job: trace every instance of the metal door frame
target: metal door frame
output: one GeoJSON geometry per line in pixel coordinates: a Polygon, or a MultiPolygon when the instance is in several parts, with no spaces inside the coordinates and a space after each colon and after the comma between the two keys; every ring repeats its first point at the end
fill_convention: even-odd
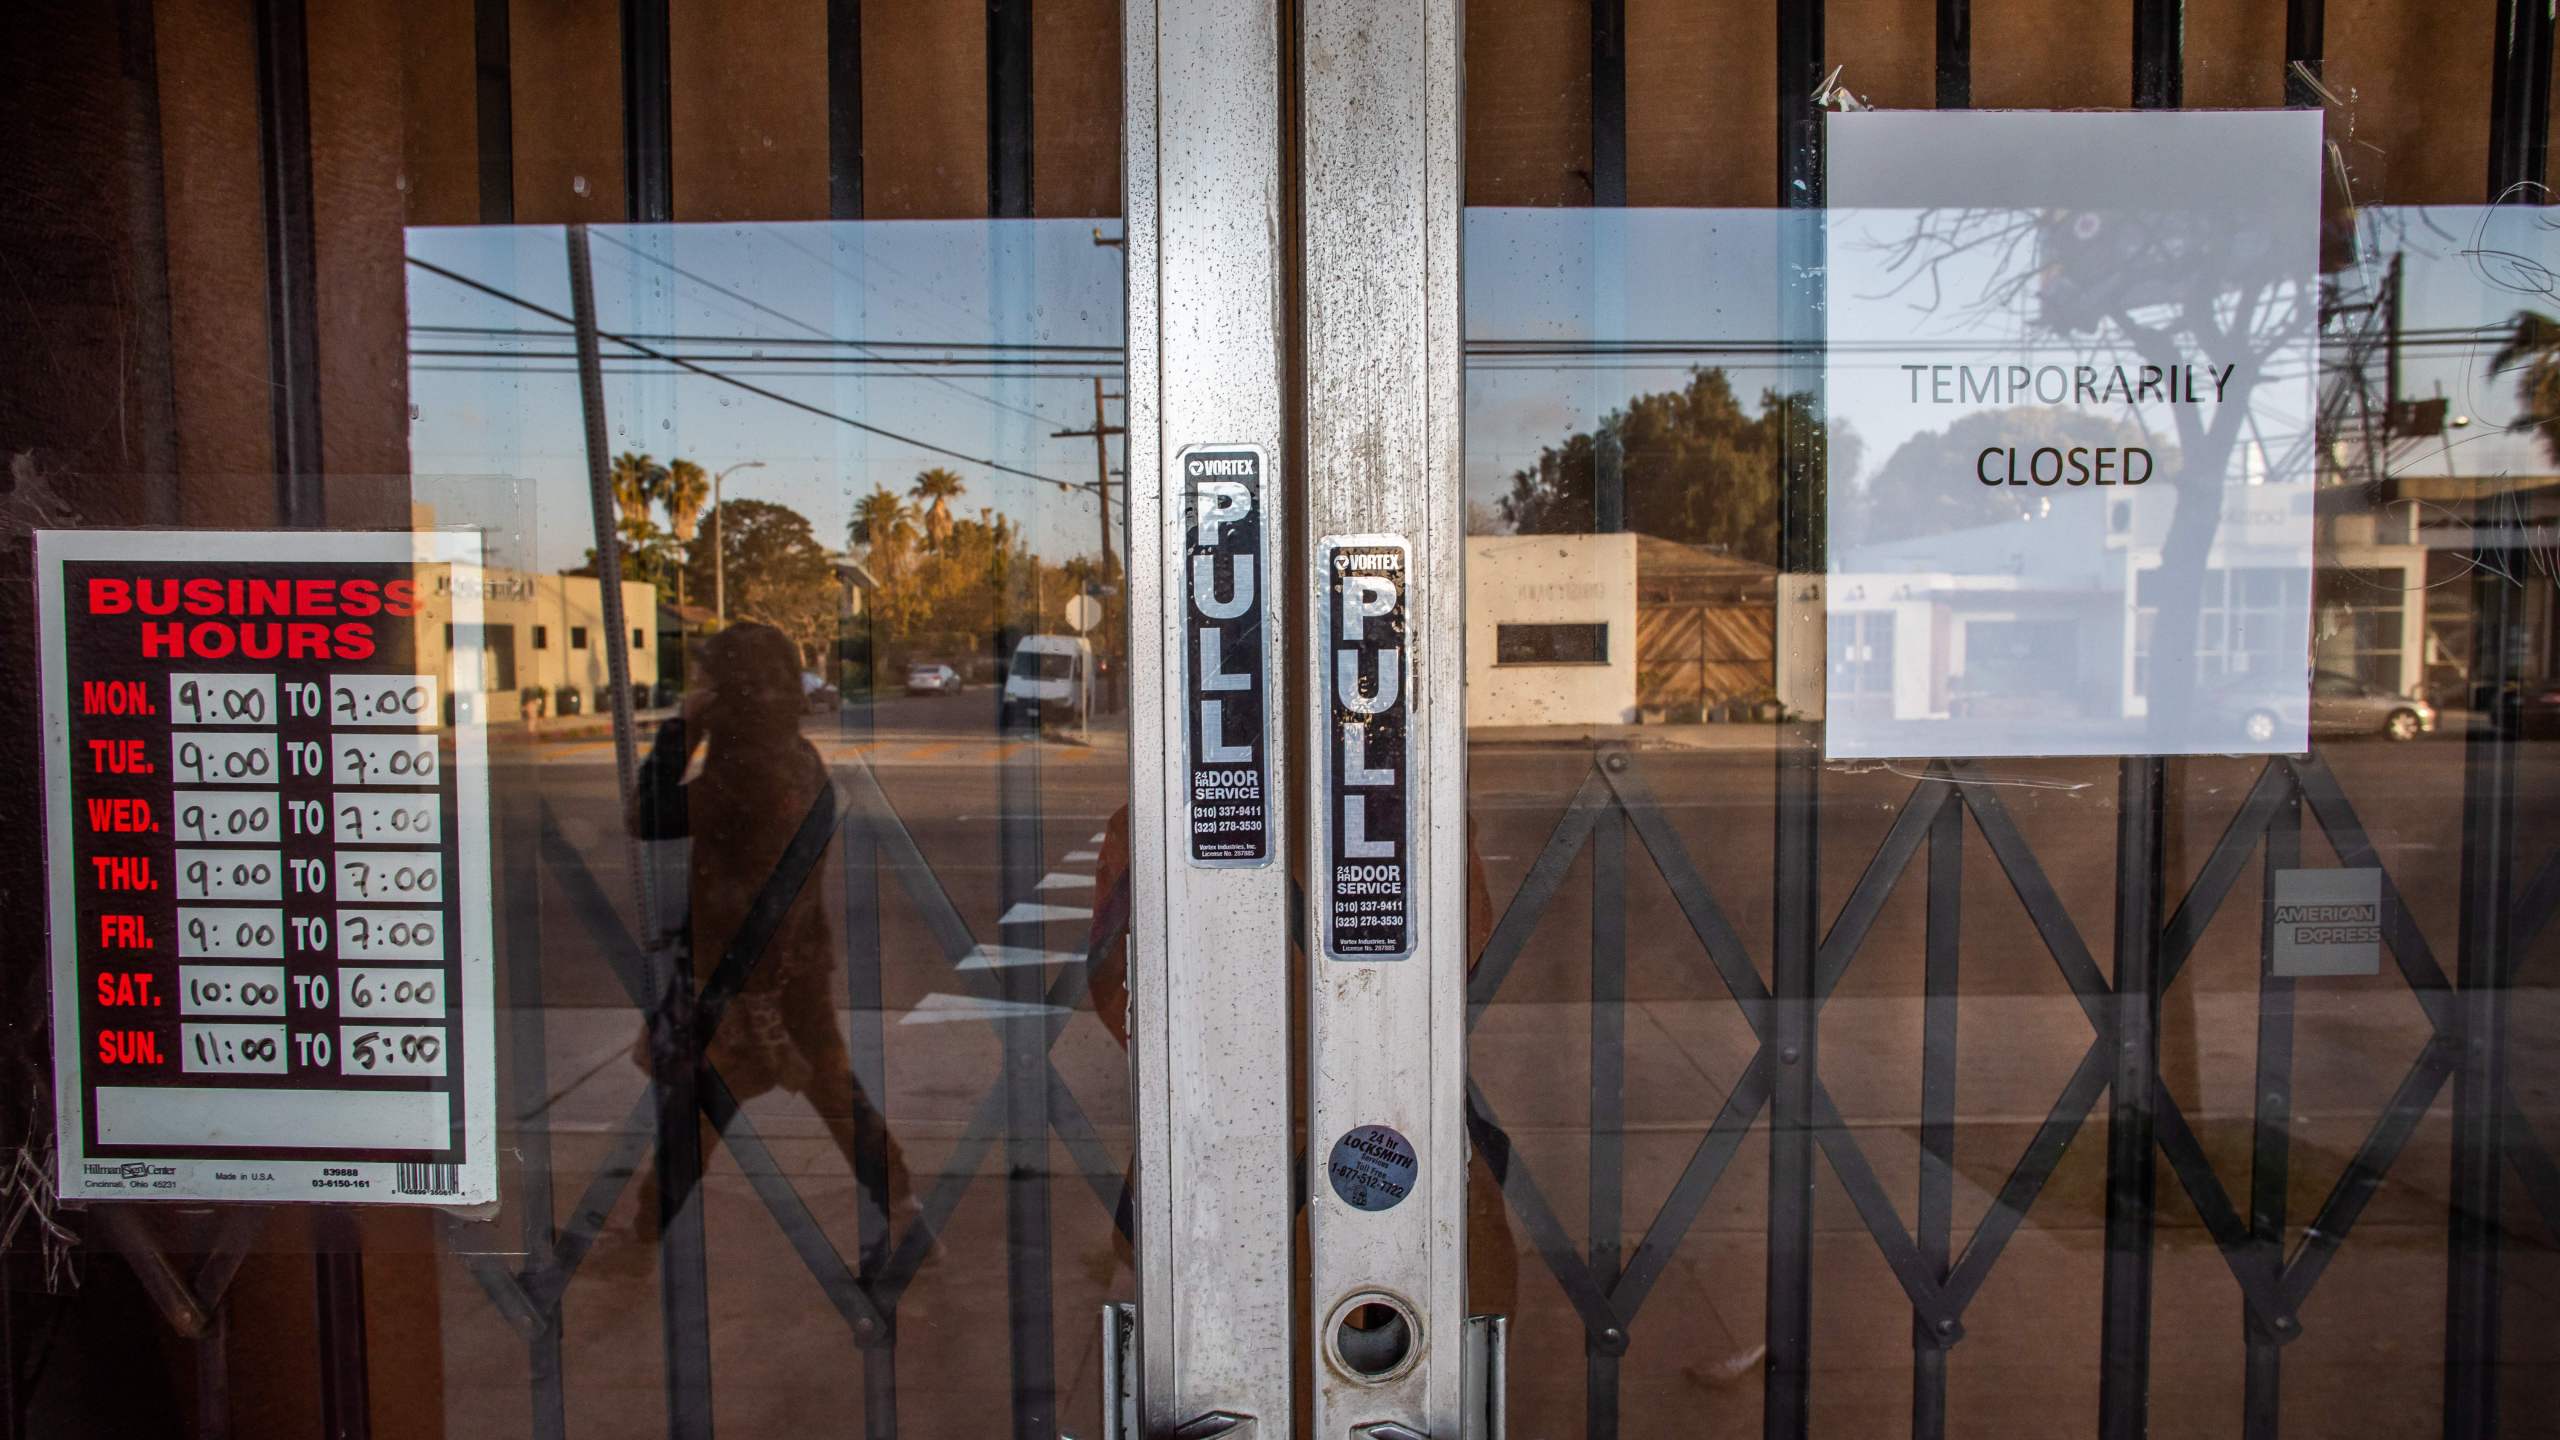
{"type": "MultiPolygon", "coordinates": [[[[1263,526],[1276,535],[1286,506],[1282,32],[1277,0],[1127,0],[1123,27],[1128,318],[1129,626],[1132,639],[1130,992],[1139,1161],[1139,1289],[1131,1394],[1114,1386],[1105,1433],[1286,1436],[1293,1433],[1291,1349],[1293,1197],[1290,1136],[1288,803],[1281,785],[1265,785],[1271,855],[1259,866],[1201,866],[1189,862],[1185,706],[1176,696],[1185,675],[1184,494],[1170,467],[1192,446],[1257,446],[1265,457],[1263,526]]],[[[1269,777],[1286,774],[1279,604],[1266,577],[1263,635],[1269,777]]],[[[1106,1361],[1125,1363],[1122,1320],[1106,1316],[1106,1361]]]]}

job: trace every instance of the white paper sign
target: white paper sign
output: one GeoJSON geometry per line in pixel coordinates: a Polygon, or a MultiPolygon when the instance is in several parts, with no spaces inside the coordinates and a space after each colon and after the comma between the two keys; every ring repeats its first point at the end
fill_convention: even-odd
{"type": "Polygon", "coordinates": [[[66,1200],[152,1199],[474,1206],[497,1200],[488,775],[483,724],[479,538],[471,534],[43,531],[36,536],[48,802],[47,834],[59,1192],[66,1200]]]}
{"type": "Polygon", "coordinates": [[[1827,117],[1828,680],[1825,703],[1828,754],[1856,757],[2300,752],[2307,744],[2321,131],[2317,112],[1860,112],[1827,117]]]}

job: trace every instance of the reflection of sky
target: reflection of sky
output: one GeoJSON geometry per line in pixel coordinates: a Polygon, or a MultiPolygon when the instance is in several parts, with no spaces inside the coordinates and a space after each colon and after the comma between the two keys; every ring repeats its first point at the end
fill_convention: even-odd
{"type": "MultiPolygon", "coordinates": [[[[1091,424],[1091,376],[1122,389],[1116,354],[986,349],[995,346],[1120,346],[1124,319],[1120,249],[1094,245],[1090,221],[599,227],[592,244],[603,328],[720,339],[665,346],[809,405],[983,459],[1085,485],[1093,478],[1092,442],[1048,434],[1091,424]],[[961,349],[850,349],[809,343],[824,338],[961,349]]],[[[1780,348],[1781,226],[1812,224],[1800,211],[1472,209],[1466,213],[1467,480],[1469,500],[1489,504],[1536,455],[1636,395],[1679,388],[1692,366],[1723,366],[1746,406],[1787,380],[1780,348]]],[[[561,326],[413,267],[410,311],[417,330],[414,341],[412,357],[412,467],[442,520],[518,532],[511,559],[549,569],[578,563],[590,541],[578,391],[561,326]]],[[[1091,550],[1094,500],[873,434],[705,379],[642,363],[606,345],[610,446],[691,458],[711,469],[761,459],[728,483],[729,494],[786,503],[808,515],[822,540],[840,545],[851,504],[878,484],[903,492],[918,469],[946,463],[967,481],[964,511],[988,504],[1029,523],[1035,546],[1053,557],[1091,550]]],[[[2474,422],[2437,442],[2406,442],[2392,463],[2404,473],[2547,473],[2560,467],[2505,427],[2517,410],[2512,377],[2488,375],[2487,362],[2519,308],[2560,309],[2560,233],[2537,207],[2368,209],[2361,217],[2372,278],[2391,252],[2406,254],[2402,395],[2443,395],[2474,422]]],[[[561,230],[545,227],[412,230],[411,253],[553,310],[569,310],[561,230]]],[[[1827,369],[1831,410],[1862,442],[1863,477],[1883,464],[1926,414],[1884,402],[1902,379],[1889,362],[1842,354],[1827,369]]],[[[1873,275],[1832,275],[1833,302],[1881,293],[1873,275]]]]}
{"type": "MultiPolygon", "coordinates": [[[[1812,223],[1802,213],[1771,210],[1469,210],[1466,237],[1468,498],[1486,504],[1507,490],[1511,473],[1634,396],[1679,388],[1692,366],[1725,366],[1746,406],[1786,374],[1778,356],[1781,227],[1812,223]],[[1571,355],[1520,353],[1535,344],[1571,355]]],[[[2548,473],[2560,467],[2507,425],[2517,411],[2513,376],[2490,376],[2486,363],[2521,307],[2560,314],[2560,223],[2536,207],[2369,208],[2361,216],[2373,283],[2391,252],[2406,253],[2401,395],[2420,400],[2442,392],[2472,423],[2438,442],[2404,442],[2391,464],[2400,473],[2548,473]]],[[[1824,371],[1830,415],[1861,441],[1861,484],[1936,415],[1910,405],[1897,357],[1833,353],[1824,371]]],[[[1927,302],[1886,274],[1888,232],[1878,228],[1873,245],[1845,247],[1829,280],[1833,326],[1919,325],[1910,308],[1927,302]]],[[[1941,277],[1945,294],[1978,293],[1987,257],[1962,260],[1941,277]]],[[[2004,332],[1987,323],[1952,337],[1968,345],[2015,345],[2015,316],[2004,332]]],[[[1832,212],[1832,222],[1875,229],[1908,212],[1832,212]]],[[[2278,435],[2300,417],[2269,421],[2268,450],[2297,435],[2278,435]]]]}
{"type": "MultiPolygon", "coordinates": [[[[1091,221],[596,227],[591,244],[601,330],[684,338],[650,343],[797,402],[983,460],[1089,487],[1096,471],[1091,440],[1049,434],[1092,425],[1092,376],[1118,396],[1124,311],[1120,248],[1096,246],[1091,221]],[[1029,348],[1109,346],[1108,354],[1029,348]]],[[[581,409],[565,326],[414,266],[410,268],[412,460],[420,500],[437,505],[439,522],[485,524],[514,539],[505,562],[550,569],[579,564],[592,541],[581,409]]],[[[852,504],[879,485],[904,493],[918,470],[944,464],[964,477],[963,514],[988,505],[1028,524],[1034,546],[1053,557],[1093,550],[1095,499],[869,432],[703,376],[682,373],[605,344],[609,448],[691,458],[713,472],[752,459],[764,466],[730,476],[725,495],[784,503],[808,516],[821,542],[841,547],[852,504]]],[[[411,230],[410,254],[565,315],[571,309],[562,231],[554,226],[411,230]]],[[[1125,417],[1116,398],[1107,407],[1112,425],[1125,417]]]]}
{"type": "Polygon", "coordinates": [[[2398,473],[2466,475],[2549,474],[2560,468],[2529,436],[2507,430],[2519,411],[2514,374],[2492,375],[2487,366],[2522,309],[2560,315],[2560,236],[2549,211],[2538,207],[2374,207],[2359,216],[2367,259],[2359,274],[2378,287],[2389,256],[2404,254],[2401,396],[2412,399],[2447,397],[2452,415],[2471,417],[2470,426],[2448,430],[2442,441],[2409,442],[2392,464],[2398,473]]]}

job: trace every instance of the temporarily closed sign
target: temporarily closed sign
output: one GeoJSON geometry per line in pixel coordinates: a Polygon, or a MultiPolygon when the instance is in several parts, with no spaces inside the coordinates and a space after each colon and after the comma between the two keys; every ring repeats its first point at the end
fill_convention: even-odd
{"type": "Polygon", "coordinates": [[[1824,715],[1829,753],[1843,757],[2298,752],[2307,746],[2321,133],[2318,112],[2125,113],[1869,112],[1829,116],[1826,134],[1824,417],[1828,469],[1824,715]]]}
{"type": "Polygon", "coordinates": [[[38,535],[59,1176],[63,1197],[472,1204],[496,1199],[487,789],[480,697],[478,538],[460,534],[87,532],[38,535]]]}

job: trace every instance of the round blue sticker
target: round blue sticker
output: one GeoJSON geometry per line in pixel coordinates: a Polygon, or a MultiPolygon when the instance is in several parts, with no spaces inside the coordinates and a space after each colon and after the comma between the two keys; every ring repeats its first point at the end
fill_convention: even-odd
{"type": "Polygon", "coordinates": [[[1344,1202],[1362,1211],[1383,1211],[1397,1205],[1411,1192],[1419,1168],[1415,1150],[1398,1131],[1383,1125],[1364,1125],[1347,1132],[1333,1146],[1327,1169],[1333,1189],[1344,1202]]]}

